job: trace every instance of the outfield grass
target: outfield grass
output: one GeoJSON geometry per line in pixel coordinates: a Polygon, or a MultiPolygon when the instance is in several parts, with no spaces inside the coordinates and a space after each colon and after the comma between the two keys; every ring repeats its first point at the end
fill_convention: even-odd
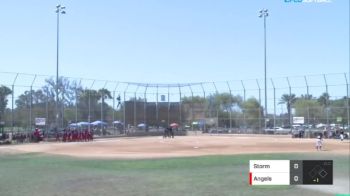
{"type": "MultiPolygon", "coordinates": [[[[334,159],[335,176],[348,178],[349,166],[349,158],[345,156],[318,154],[270,154],[219,156],[210,156],[187,158],[178,158],[147,160],[98,160],[82,159],[60,156],[53,156],[38,154],[22,154],[20,155],[0,155],[0,196],[7,196],[24,195],[47,196],[54,195],[61,196],[65,195],[74,196],[92,195],[96,196],[111,195],[148,195],[152,196],[165,195],[221,195],[281,195],[285,196],[294,195],[316,195],[314,191],[294,186],[248,186],[248,164],[250,159],[334,159]]],[[[331,195],[320,192],[317,196],[331,195]]]]}

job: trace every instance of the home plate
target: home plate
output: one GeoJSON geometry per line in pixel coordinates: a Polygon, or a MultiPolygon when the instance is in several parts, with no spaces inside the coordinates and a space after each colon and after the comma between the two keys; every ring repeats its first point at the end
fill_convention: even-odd
{"type": "Polygon", "coordinates": [[[196,147],[192,147],[196,149],[200,147],[194,146],[196,147]]]}

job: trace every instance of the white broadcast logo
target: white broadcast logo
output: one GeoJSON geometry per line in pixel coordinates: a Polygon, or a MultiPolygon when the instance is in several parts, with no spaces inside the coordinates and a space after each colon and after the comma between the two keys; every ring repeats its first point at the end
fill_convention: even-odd
{"type": "Polygon", "coordinates": [[[332,0],[284,0],[285,3],[332,3],[332,0]]]}

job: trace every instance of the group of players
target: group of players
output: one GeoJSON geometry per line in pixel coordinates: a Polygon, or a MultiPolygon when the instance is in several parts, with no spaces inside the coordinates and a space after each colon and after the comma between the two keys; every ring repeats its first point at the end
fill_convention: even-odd
{"type": "Polygon", "coordinates": [[[77,129],[73,129],[67,128],[69,129],[64,129],[63,132],[62,137],[58,132],[56,135],[56,141],[69,142],[82,142],[93,141],[93,133],[87,129],[83,129],[81,130],[77,129]]]}

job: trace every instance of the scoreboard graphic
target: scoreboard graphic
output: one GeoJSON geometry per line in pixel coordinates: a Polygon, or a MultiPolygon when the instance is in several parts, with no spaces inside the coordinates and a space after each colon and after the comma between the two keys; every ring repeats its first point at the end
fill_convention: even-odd
{"type": "Polygon", "coordinates": [[[249,184],[252,185],[333,185],[333,160],[250,160],[249,165],[249,184]]]}

